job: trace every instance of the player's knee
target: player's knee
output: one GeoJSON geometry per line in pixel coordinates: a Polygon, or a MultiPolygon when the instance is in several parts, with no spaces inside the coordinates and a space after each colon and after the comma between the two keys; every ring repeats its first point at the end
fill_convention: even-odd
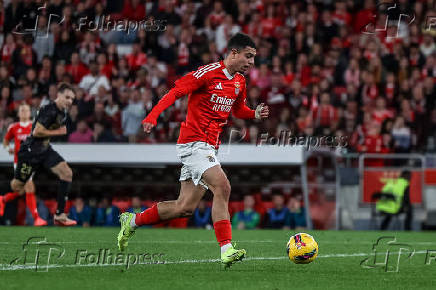
{"type": "Polygon", "coordinates": [[[34,194],[35,190],[35,186],[34,183],[32,179],[28,180],[24,185],[24,188],[25,192],[33,192],[34,194]]]}
{"type": "Polygon", "coordinates": [[[15,179],[11,181],[10,186],[13,191],[21,194],[24,192],[24,184],[23,184],[19,181],[15,179]]]}
{"type": "Polygon", "coordinates": [[[227,200],[230,198],[231,188],[230,182],[226,179],[225,179],[221,181],[215,186],[215,190],[214,195],[219,195],[223,198],[227,200]]]}
{"type": "Polygon", "coordinates": [[[25,192],[32,192],[34,191],[33,188],[29,182],[25,184],[24,187],[25,192]]]}
{"type": "Polygon", "coordinates": [[[222,192],[223,192],[225,196],[230,196],[231,188],[230,182],[226,179],[224,180],[220,183],[220,188],[222,192]]]}

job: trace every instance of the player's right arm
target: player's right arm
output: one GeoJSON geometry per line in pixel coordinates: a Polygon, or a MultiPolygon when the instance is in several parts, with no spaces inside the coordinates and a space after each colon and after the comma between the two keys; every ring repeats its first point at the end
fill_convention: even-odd
{"type": "Polygon", "coordinates": [[[48,129],[54,122],[56,118],[56,112],[50,106],[45,106],[40,109],[36,118],[36,124],[32,132],[32,136],[39,138],[45,138],[54,136],[65,135],[67,134],[66,126],[62,126],[57,129],[48,129]]]}
{"type": "Polygon", "coordinates": [[[144,129],[145,133],[150,133],[152,128],[157,125],[157,119],[162,112],[174,103],[177,99],[189,94],[197,90],[205,84],[207,79],[206,73],[201,73],[201,67],[199,70],[189,73],[179,79],[175,82],[175,87],[173,88],[165,95],[162,98],[142,122],[144,129]]]}
{"type": "Polygon", "coordinates": [[[37,122],[34,129],[32,133],[32,136],[40,138],[52,137],[53,136],[66,135],[67,133],[67,131],[66,126],[63,126],[57,129],[50,130],[45,127],[45,126],[38,122],[37,122]]]}

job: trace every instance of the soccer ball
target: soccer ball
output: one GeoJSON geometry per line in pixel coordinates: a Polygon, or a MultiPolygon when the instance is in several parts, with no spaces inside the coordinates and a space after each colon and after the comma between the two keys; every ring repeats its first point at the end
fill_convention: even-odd
{"type": "Polygon", "coordinates": [[[317,257],[318,253],[318,245],[314,238],[310,235],[305,233],[299,233],[290,237],[290,238],[287,244],[287,253],[290,260],[297,264],[307,264],[313,261],[317,257]]]}

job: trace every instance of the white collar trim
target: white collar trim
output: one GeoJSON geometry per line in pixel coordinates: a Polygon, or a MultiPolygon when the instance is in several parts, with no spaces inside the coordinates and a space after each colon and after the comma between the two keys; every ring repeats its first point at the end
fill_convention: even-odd
{"type": "Polygon", "coordinates": [[[226,76],[229,80],[232,80],[234,76],[230,75],[230,74],[227,69],[228,68],[225,68],[222,70],[226,76]]]}
{"type": "Polygon", "coordinates": [[[29,121],[25,122],[20,122],[20,124],[23,128],[24,127],[28,126],[31,122],[32,121],[29,121]]]}

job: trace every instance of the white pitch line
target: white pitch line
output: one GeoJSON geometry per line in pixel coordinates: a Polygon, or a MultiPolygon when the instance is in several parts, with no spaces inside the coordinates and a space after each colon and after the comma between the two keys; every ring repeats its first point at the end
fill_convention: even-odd
{"type": "MultiPolygon", "coordinates": [[[[144,241],[129,241],[129,244],[153,244],[151,243],[160,244],[164,243],[169,244],[190,244],[194,243],[209,244],[217,244],[217,242],[213,240],[195,240],[191,241],[169,240],[146,240],[144,241]]],[[[112,241],[106,241],[108,240],[104,241],[73,241],[75,242],[67,241],[50,241],[50,243],[63,244],[97,244],[97,243],[101,244],[108,243],[116,245],[116,240],[112,241]]],[[[251,243],[277,243],[278,241],[267,240],[263,241],[257,241],[249,240],[245,241],[241,240],[236,240],[236,242],[251,243]]],[[[3,244],[8,245],[10,244],[15,245],[18,243],[8,242],[0,242],[0,244],[3,244]]]]}
{"type": "MultiPolygon", "coordinates": [[[[41,268],[47,267],[48,269],[57,268],[70,268],[93,267],[126,267],[126,264],[96,264],[68,264],[64,265],[60,264],[56,264],[52,265],[49,265],[41,268]]],[[[186,264],[209,263],[216,263],[220,261],[219,259],[202,259],[200,260],[191,260],[169,261],[165,261],[164,263],[154,264],[139,264],[140,265],[155,265],[178,264],[186,264]]],[[[16,265],[0,264],[0,271],[6,271],[29,270],[35,270],[35,265],[16,265]]],[[[371,256],[373,253],[353,253],[349,254],[333,254],[319,255],[318,258],[345,258],[352,257],[371,256]]],[[[283,260],[289,258],[285,256],[280,256],[278,257],[253,257],[244,259],[244,261],[251,261],[274,260],[283,260]]],[[[428,251],[417,251],[413,254],[426,254],[428,251]]],[[[135,264],[129,267],[139,265],[135,264]]]]}
{"type": "MultiPolygon", "coordinates": [[[[204,244],[215,244],[218,242],[211,240],[195,240],[191,241],[169,240],[147,240],[143,241],[129,241],[130,244],[191,244],[195,243],[204,244]]],[[[107,241],[92,241],[94,242],[86,241],[73,241],[75,242],[67,241],[50,241],[50,243],[63,244],[114,244],[115,246],[115,242],[105,240],[107,241]]],[[[240,243],[275,243],[286,244],[286,242],[275,240],[235,240],[235,242],[240,243]]],[[[357,241],[355,242],[352,241],[348,242],[343,242],[340,244],[346,244],[353,245],[357,244],[364,245],[373,245],[375,242],[367,242],[357,241]]],[[[413,245],[436,245],[436,242],[414,242],[413,245]]],[[[323,241],[319,244],[339,244],[339,241],[323,241]]],[[[21,244],[23,243],[3,242],[0,241],[0,244],[9,245],[14,245],[21,244]]]]}

